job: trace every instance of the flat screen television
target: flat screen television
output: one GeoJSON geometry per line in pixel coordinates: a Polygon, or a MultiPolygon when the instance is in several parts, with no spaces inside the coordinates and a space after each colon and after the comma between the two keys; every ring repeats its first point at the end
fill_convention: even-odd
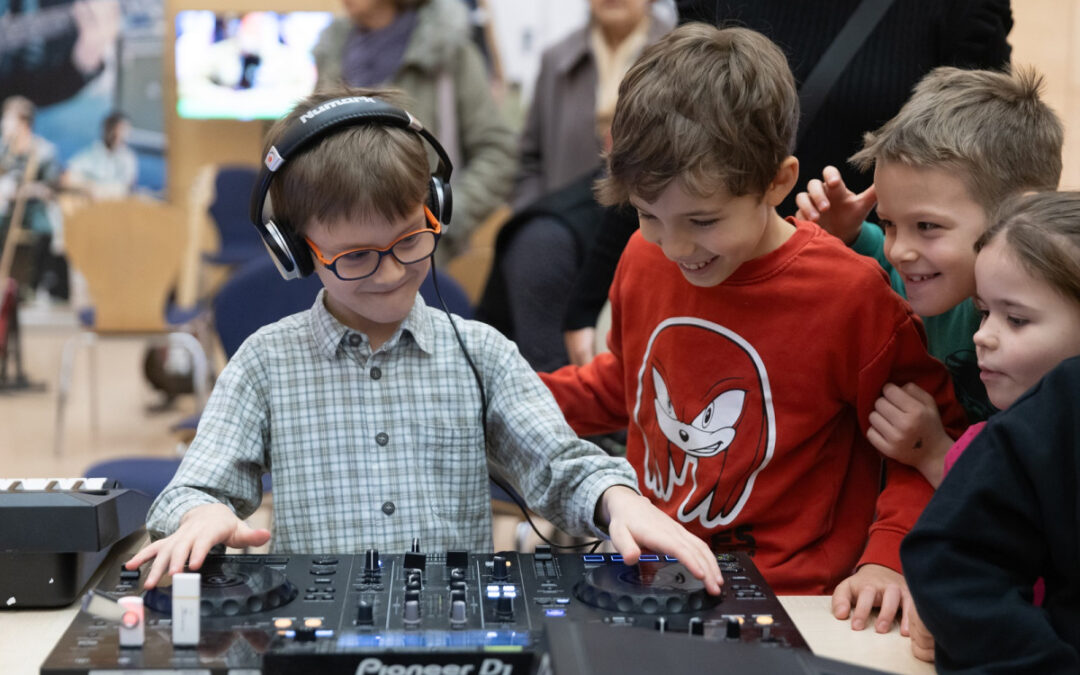
{"type": "Polygon", "coordinates": [[[316,81],[316,69],[312,52],[321,32],[333,20],[330,12],[299,11],[280,13],[264,11],[232,12],[201,10],[184,10],[176,14],[175,69],[177,88],[177,113],[183,119],[271,119],[280,117],[290,109],[296,101],[312,92],[316,81]]]}

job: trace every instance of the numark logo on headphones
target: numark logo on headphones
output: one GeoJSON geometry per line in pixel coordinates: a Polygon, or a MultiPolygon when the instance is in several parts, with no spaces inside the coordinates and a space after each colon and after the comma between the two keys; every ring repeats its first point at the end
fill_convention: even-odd
{"type": "Polygon", "coordinates": [[[340,106],[355,103],[379,104],[381,102],[370,97],[362,96],[357,97],[347,97],[326,102],[312,109],[300,116],[299,120],[303,125],[315,117],[327,111],[340,106]]]}

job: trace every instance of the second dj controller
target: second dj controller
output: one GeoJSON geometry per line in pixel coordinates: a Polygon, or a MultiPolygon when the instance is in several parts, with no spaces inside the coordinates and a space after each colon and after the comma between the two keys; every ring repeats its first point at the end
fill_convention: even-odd
{"type": "Polygon", "coordinates": [[[646,554],[638,565],[628,567],[617,554],[554,554],[542,547],[534,554],[474,554],[463,551],[387,554],[372,550],[358,555],[248,555],[210,556],[199,571],[197,638],[191,646],[174,645],[174,596],[170,587],[142,592],[139,570],[110,569],[82,609],[41,668],[43,674],[129,673],[142,671],[236,675],[303,673],[489,675],[536,672],[551,647],[545,640],[545,628],[554,624],[602,624],[622,630],[631,642],[640,630],[688,635],[705,640],[805,649],[806,643],[748,556],[740,553],[718,555],[724,578],[723,595],[713,597],[676,559],[646,554]],[[93,609],[102,603],[127,607],[138,602],[138,614],[120,617],[93,609]]]}

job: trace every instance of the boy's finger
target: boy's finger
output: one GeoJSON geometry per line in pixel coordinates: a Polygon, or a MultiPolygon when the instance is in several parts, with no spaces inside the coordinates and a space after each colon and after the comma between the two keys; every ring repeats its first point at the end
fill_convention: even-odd
{"type": "Polygon", "coordinates": [[[843,183],[841,175],[837,167],[829,165],[824,168],[822,173],[824,182],[831,187],[835,187],[837,184],[841,184],[843,183]]]}

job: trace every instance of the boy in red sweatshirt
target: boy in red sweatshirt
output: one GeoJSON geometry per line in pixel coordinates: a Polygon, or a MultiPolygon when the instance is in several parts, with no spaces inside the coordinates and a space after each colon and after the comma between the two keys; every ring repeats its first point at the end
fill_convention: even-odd
{"type": "Polygon", "coordinates": [[[630,203],[639,213],[640,227],[623,254],[610,294],[613,316],[608,352],[583,367],[569,366],[543,377],[578,434],[596,434],[629,427],[627,452],[644,495],[716,549],[747,549],[778,593],[833,593],[834,614],[862,630],[874,606],[880,606],[877,629],[887,632],[899,608],[911,602],[900,568],[899,545],[933,491],[913,468],[889,461],[882,490],[882,459],[865,438],[870,413],[887,382],[913,382],[935,397],[947,429],[958,435],[965,422],[945,368],[927,354],[922,326],[905,301],[893,292],[877,262],[854,253],[814,224],[781,218],[775,210],[798,180],[798,160],[790,155],[798,118],[797,90],[783,53],[765,37],[750,30],[687,24],[646,50],[623,80],[612,129],[613,145],[598,193],[604,204],[630,203]]]}

